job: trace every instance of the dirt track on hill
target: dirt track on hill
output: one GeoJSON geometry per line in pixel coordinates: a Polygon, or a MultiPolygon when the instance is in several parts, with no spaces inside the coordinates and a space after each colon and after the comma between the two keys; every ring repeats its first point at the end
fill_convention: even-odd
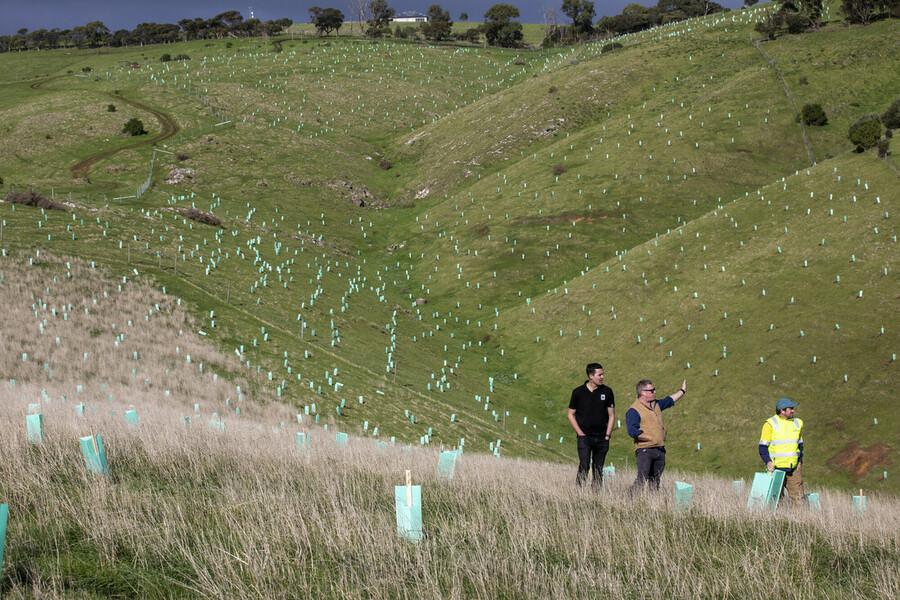
{"type": "Polygon", "coordinates": [[[162,131],[154,137],[121,147],[96,154],[78,163],[71,168],[74,177],[87,177],[87,173],[92,164],[99,160],[113,155],[121,151],[147,145],[152,145],[172,137],[178,133],[180,129],[172,117],[167,114],[149,107],[141,103],[112,94],[106,94],[110,97],[134,106],[151,114],[157,119],[162,127],[162,131]]]}
{"type": "MultiPolygon", "coordinates": [[[[128,104],[153,115],[161,125],[162,131],[154,137],[143,139],[135,143],[99,153],[79,162],[71,168],[74,178],[87,178],[88,169],[97,161],[122,151],[148,145],[152,145],[172,137],[181,130],[173,118],[169,115],[138,102],[110,93],[106,93],[109,97],[128,104]]],[[[34,90],[40,89],[52,79],[31,83],[30,88],[34,90]]],[[[110,184],[114,189],[119,184],[110,184]]]]}

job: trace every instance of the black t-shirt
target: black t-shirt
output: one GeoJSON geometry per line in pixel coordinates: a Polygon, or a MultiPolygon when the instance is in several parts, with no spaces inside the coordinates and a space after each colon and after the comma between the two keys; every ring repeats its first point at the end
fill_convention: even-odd
{"type": "Polygon", "coordinates": [[[569,409],[575,409],[575,420],[585,435],[592,436],[605,437],[608,424],[608,407],[614,407],[614,395],[612,389],[602,384],[592,392],[588,390],[586,383],[573,390],[570,402],[569,409]]]}

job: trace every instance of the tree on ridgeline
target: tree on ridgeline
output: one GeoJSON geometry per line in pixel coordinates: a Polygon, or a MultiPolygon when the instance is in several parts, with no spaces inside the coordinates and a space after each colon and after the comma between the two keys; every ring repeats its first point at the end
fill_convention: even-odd
{"type": "Polygon", "coordinates": [[[820,26],[824,8],[822,0],[810,0],[803,2],[792,0],[788,0],[779,6],[778,10],[769,13],[764,20],[759,22],[755,27],[756,31],[765,35],[767,39],[773,40],[782,34],[797,34],[811,29],[818,30],[820,26]]]}
{"type": "Polygon", "coordinates": [[[428,21],[421,24],[421,31],[425,38],[434,41],[440,41],[449,38],[451,33],[453,23],[450,17],[449,11],[443,10],[439,4],[434,4],[429,7],[427,14],[428,21]]]}
{"type": "Polygon", "coordinates": [[[358,25],[360,34],[364,34],[363,26],[369,19],[368,4],[367,0],[347,0],[350,26],[350,34],[353,35],[353,28],[354,24],[358,25]]]}
{"type": "Polygon", "coordinates": [[[232,10],[221,13],[212,19],[214,21],[219,22],[227,29],[231,29],[241,24],[244,20],[242,15],[239,11],[232,10]]]}
{"type": "Polygon", "coordinates": [[[559,26],[558,21],[558,10],[556,6],[548,4],[541,5],[541,16],[544,28],[544,38],[541,44],[542,48],[551,48],[558,44],[562,41],[564,28],[559,26]]]}
{"type": "Polygon", "coordinates": [[[366,31],[366,35],[370,37],[382,37],[390,33],[390,26],[391,20],[395,13],[394,9],[389,7],[386,0],[373,0],[369,4],[369,9],[371,17],[368,22],[369,26],[366,31]]]}
{"type": "Polygon", "coordinates": [[[463,22],[469,21],[468,20],[469,16],[468,15],[466,12],[462,12],[459,17],[459,20],[463,22]]]}
{"type": "Polygon", "coordinates": [[[572,27],[573,39],[576,41],[590,37],[593,33],[593,22],[595,15],[594,2],[587,0],[563,0],[562,5],[562,12],[572,20],[572,27]]]}
{"type": "Polygon", "coordinates": [[[488,44],[493,46],[514,47],[520,44],[523,38],[522,26],[520,22],[513,20],[520,16],[519,8],[508,4],[495,4],[484,15],[485,22],[481,26],[488,44]]]}
{"type": "Polygon", "coordinates": [[[337,32],[343,24],[344,16],[341,11],[333,8],[322,8],[315,6],[308,9],[310,16],[310,22],[314,24],[317,30],[317,35],[327,35],[332,31],[337,32]]]}

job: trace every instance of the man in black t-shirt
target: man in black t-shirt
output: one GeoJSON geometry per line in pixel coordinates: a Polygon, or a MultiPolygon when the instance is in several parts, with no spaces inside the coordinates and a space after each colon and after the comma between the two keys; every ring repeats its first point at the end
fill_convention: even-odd
{"type": "Polygon", "coordinates": [[[589,470],[593,472],[592,484],[596,489],[602,485],[602,469],[609,446],[609,442],[615,418],[613,390],[603,384],[604,374],[602,364],[590,363],[586,368],[588,379],[584,384],[573,390],[568,410],[568,419],[577,434],[577,447],[579,462],[576,484],[580,487],[587,478],[589,470]]]}

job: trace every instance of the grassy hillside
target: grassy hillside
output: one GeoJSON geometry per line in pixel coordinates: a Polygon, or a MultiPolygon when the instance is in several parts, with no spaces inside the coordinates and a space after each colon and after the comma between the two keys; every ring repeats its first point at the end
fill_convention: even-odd
{"type": "Polygon", "coordinates": [[[79,259],[40,254],[5,263],[0,295],[4,326],[0,355],[11,378],[2,382],[0,495],[10,509],[0,584],[4,597],[59,597],[282,596],[349,598],[412,596],[424,598],[572,597],[604,592],[635,599],[650,593],[672,597],[844,597],[854,592],[875,598],[894,598],[899,591],[897,500],[869,492],[865,517],[857,516],[847,493],[818,486],[822,512],[782,505],[775,515],[746,511],[747,494],[722,477],[667,470],[661,494],[629,500],[633,469],[619,467],[600,491],[573,493],[571,466],[462,452],[451,480],[436,477],[437,450],[351,437],[347,446],[336,445],[334,428],[319,427],[278,402],[260,402],[260,379],[247,375],[235,357],[223,354],[193,329],[192,319],[175,300],[139,281],[114,279],[79,259]],[[412,544],[397,535],[392,496],[408,468],[414,485],[421,486],[424,540],[412,544]],[[76,438],[100,434],[107,458],[110,477],[87,474],[76,438]],[[672,479],[686,479],[695,487],[689,511],[677,508],[672,499],[672,479]],[[22,421],[38,405],[43,418],[42,441],[30,441],[22,421]],[[309,443],[301,452],[295,441],[297,433],[310,433],[309,443]],[[138,424],[126,424],[125,411],[137,410],[138,424]],[[630,548],[645,556],[637,567],[630,548]],[[791,577],[770,578],[772,569],[791,577]]]}
{"type": "MultiPolygon", "coordinates": [[[[829,125],[808,133],[816,166],[811,166],[795,115],[775,71],[748,39],[765,7],[676,24],[620,39],[623,49],[603,54],[599,44],[543,52],[437,46],[346,38],[214,41],[96,52],[58,51],[3,56],[0,65],[3,190],[30,188],[73,204],[62,211],[0,204],[5,262],[44,252],[77,257],[181,300],[201,332],[237,361],[261,405],[285,405],[346,431],[426,445],[465,443],[468,450],[513,456],[573,461],[573,436],[563,414],[570,389],[582,382],[583,363],[601,359],[623,415],[636,379],[651,376],[666,390],[688,378],[690,395],[669,417],[673,465],[745,477],[758,467],[754,437],[778,396],[798,399],[809,431],[807,474],[813,482],[897,492],[896,478],[889,475],[897,421],[876,412],[896,378],[896,230],[889,215],[898,159],[851,154],[845,128],[860,114],[884,110],[900,92],[894,79],[897,22],[883,21],[863,29],[831,24],[818,32],[762,44],[784,73],[796,102],[820,101],[829,113],[829,125]],[[120,138],[116,131],[132,115],[143,118],[148,137],[120,138]],[[219,228],[187,219],[188,207],[223,218],[219,228]],[[162,181],[175,167],[193,169],[192,177],[174,185],[162,181]],[[148,193],[131,198],[147,178],[154,146],[157,152],[148,193]],[[190,61],[160,63],[162,53],[190,55],[190,61]]],[[[631,442],[617,434],[611,458],[623,465],[631,442]]],[[[48,376],[40,369],[24,379],[41,388],[48,376]]],[[[34,361],[60,368],[40,350],[34,361]]]]}

